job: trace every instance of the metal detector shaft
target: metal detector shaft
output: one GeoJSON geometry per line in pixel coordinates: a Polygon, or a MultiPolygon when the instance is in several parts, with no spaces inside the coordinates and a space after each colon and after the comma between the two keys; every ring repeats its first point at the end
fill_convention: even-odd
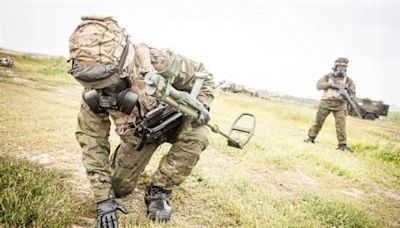
{"type": "Polygon", "coordinates": [[[219,129],[218,125],[213,124],[215,125],[213,125],[209,123],[207,123],[206,126],[208,126],[213,132],[221,135],[227,139],[231,141],[236,141],[238,140],[234,139],[227,134],[219,130],[219,129]]]}
{"type": "MultiPolygon", "coordinates": [[[[162,100],[163,101],[167,104],[185,114],[193,118],[198,118],[198,111],[195,110],[189,107],[182,105],[181,105],[174,100],[172,99],[167,99],[169,98],[162,100]]],[[[240,142],[235,139],[231,137],[227,134],[219,130],[219,129],[218,125],[214,124],[215,125],[208,123],[205,125],[210,128],[213,132],[221,135],[226,138],[230,141],[234,143],[240,144],[240,142]]]]}

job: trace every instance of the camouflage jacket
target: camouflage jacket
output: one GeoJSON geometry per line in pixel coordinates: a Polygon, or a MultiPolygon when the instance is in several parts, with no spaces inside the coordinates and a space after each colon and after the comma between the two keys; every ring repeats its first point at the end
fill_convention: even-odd
{"type": "Polygon", "coordinates": [[[343,78],[337,78],[333,77],[333,73],[328,73],[330,74],[325,75],[318,80],[317,85],[317,90],[323,90],[322,98],[320,103],[320,107],[332,110],[345,110],[347,107],[347,103],[344,97],[337,92],[337,90],[331,88],[329,84],[334,83],[345,84],[346,89],[350,95],[350,96],[355,97],[355,85],[352,79],[347,76],[343,78]]]}

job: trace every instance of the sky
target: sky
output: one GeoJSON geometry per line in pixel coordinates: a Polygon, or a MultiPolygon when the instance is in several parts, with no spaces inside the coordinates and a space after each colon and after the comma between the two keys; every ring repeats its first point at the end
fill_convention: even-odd
{"type": "Polygon", "coordinates": [[[68,39],[78,24],[82,15],[112,15],[118,22],[120,26],[126,28],[130,35],[133,43],[145,43],[152,47],[161,48],[169,48],[196,61],[202,62],[213,74],[216,82],[223,80],[246,85],[255,89],[272,91],[301,97],[319,99],[322,93],[316,89],[316,83],[319,78],[332,71],[333,63],[337,57],[347,57],[349,61],[348,74],[356,84],[357,96],[371,98],[400,106],[399,86],[400,82],[397,66],[400,62],[400,0],[394,0],[220,0],[204,0],[200,1],[188,0],[149,0],[143,1],[129,0],[68,0],[24,0],[0,0],[0,47],[21,51],[68,57],[68,39]]]}

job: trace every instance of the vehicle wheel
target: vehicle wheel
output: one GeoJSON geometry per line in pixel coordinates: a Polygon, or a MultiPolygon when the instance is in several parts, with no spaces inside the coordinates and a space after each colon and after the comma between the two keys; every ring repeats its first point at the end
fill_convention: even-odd
{"type": "Polygon", "coordinates": [[[370,120],[374,121],[376,117],[375,116],[375,115],[371,113],[367,113],[364,117],[364,119],[370,120]]]}

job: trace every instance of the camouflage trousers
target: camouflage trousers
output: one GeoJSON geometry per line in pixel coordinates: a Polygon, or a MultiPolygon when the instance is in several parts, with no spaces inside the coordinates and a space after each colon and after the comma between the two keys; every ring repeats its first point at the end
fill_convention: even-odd
{"type": "MultiPolygon", "coordinates": [[[[131,117],[120,112],[114,111],[109,111],[103,114],[95,114],[91,112],[87,105],[83,103],[78,119],[78,129],[76,133],[77,138],[83,150],[83,154],[82,158],[96,201],[100,201],[109,198],[110,194],[114,195],[118,197],[125,196],[133,191],[138,181],[139,177],[149,162],[153,154],[160,144],[155,143],[146,145],[139,151],[134,150],[138,142],[138,138],[134,136],[131,128],[127,127],[131,117]],[[113,119],[116,126],[116,133],[120,136],[121,142],[110,160],[110,145],[108,141],[110,126],[109,115],[113,119]]],[[[191,174],[192,170],[198,161],[201,153],[208,145],[208,138],[209,130],[205,125],[193,129],[190,119],[184,117],[183,122],[170,141],[172,146],[168,153],[162,158],[156,171],[152,176],[150,184],[167,189],[171,189],[180,184],[191,174]]]]}
{"type": "Polygon", "coordinates": [[[315,122],[311,128],[309,129],[308,136],[312,138],[316,138],[324,123],[327,116],[331,113],[332,111],[335,119],[336,131],[337,139],[339,144],[346,144],[346,110],[333,110],[321,107],[319,107],[316,118],[315,122]]]}
{"type": "MultiPolygon", "coordinates": [[[[176,136],[168,142],[173,143],[168,153],[162,158],[156,171],[151,178],[151,184],[157,186],[170,190],[175,186],[179,185],[190,175],[192,170],[198,161],[201,153],[208,145],[208,140],[207,138],[208,130],[206,126],[192,128],[190,119],[185,118],[182,125],[178,131],[176,136]]],[[[136,143],[122,141],[115,153],[111,162],[112,170],[112,187],[117,197],[125,196],[133,191],[138,181],[140,175],[144,170],[158,146],[158,144],[153,144],[145,145],[140,152],[135,150],[136,143]]]]}

